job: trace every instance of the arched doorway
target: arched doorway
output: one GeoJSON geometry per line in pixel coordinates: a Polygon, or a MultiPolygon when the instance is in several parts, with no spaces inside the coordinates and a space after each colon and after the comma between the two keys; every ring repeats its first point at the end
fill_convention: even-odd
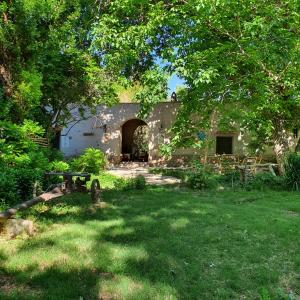
{"type": "Polygon", "coordinates": [[[131,119],[124,123],[122,127],[122,161],[148,161],[149,136],[149,129],[147,124],[143,120],[137,119],[131,119]]]}

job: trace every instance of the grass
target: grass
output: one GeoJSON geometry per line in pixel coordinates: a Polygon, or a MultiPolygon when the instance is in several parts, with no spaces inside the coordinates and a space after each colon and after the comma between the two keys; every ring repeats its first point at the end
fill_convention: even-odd
{"type": "Polygon", "coordinates": [[[104,176],[102,180],[102,186],[111,187],[103,192],[103,199],[110,205],[106,209],[100,209],[91,205],[89,196],[84,194],[69,195],[53,203],[39,205],[28,212],[26,217],[35,219],[39,230],[36,236],[30,239],[20,238],[13,240],[0,239],[0,299],[184,299],[298,299],[300,292],[300,247],[299,243],[300,221],[300,193],[278,192],[217,191],[205,192],[197,192],[182,188],[162,187],[148,187],[146,191],[117,191],[113,189],[112,178],[104,176]]]}

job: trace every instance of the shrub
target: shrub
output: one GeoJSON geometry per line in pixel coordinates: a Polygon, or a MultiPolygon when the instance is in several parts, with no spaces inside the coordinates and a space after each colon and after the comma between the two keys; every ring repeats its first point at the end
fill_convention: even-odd
{"type": "Polygon", "coordinates": [[[12,172],[8,169],[6,170],[2,170],[0,174],[0,202],[4,202],[6,204],[13,204],[18,202],[19,200],[19,196],[17,192],[17,183],[16,179],[13,175],[12,177],[12,172]]]}
{"type": "Polygon", "coordinates": [[[217,186],[217,182],[212,173],[208,168],[204,166],[199,163],[195,163],[194,165],[194,169],[188,172],[187,175],[187,182],[188,186],[194,189],[200,189],[214,188],[217,186]]]}
{"type": "Polygon", "coordinates": [[[120,191],[133,189],[132,180],[123,178],[119,177],[121,178],[116,178],[114,181],[114,185],[115,189],[120,191]]]}
{"type": "Polygon", "coordinates": [[[239,182],[240,180],[240,172],[236,170],[230,170],[225,173],[225,174],[220,177],[223,182],[229,184],[233,183],[234,182],[239,182]]]}
{"type": "Polygon", "coordinates": [[[46,158],[51,162],[56,160],[58,161],[62,161],[64,160],[64,156],[63,156],[62,152],[57,149],[47,147],[47,148],[42,147],[41,150],[46,158]]]}
{"type": "Polygon", "coordinates": [[[42,151],[31,151],[31,152],[17,156],[16,155],[15,162],[15,167],[18,168],[37,169],[45,170],[49,169],[49,162],[42,151]]]}
{"type": "Polygon", "coordinates": [[[287,187],[294,190],[299,190],[300,188],[300,155],[296,153],[292,153],[287,156],[287,157],[285,165],[285,179],[287,187]]]}
{"type": "Polygon", "coordinates": [[[145,189],[146,185],[146,181],[144,177],[145,176],[139,175],[137,177],[131,178],[116,178],[114,182],[114,185],[115,189],[123,191],[133,190],[136,189],[140,190],[145,189]]]}
{"type": "Polygon", "coordinates": [[[104,153],[98,149],[92,148],[87,148],[82,155],[77,158],[73,159],[70,164],[72,169],[75,171],[92,173],[95,174],[99,174],[101,170],[105,168],[107,162],[104,153]]]}
{"type": "Polygon", "coordinates": [[[56,160],[52,162],[49,165],[49,170],[54,171],[61,172],[65,172],[69,170],[70,168],[69,164],[68,163],[63,161],[56,160]]]}
{"type": "Polygon", "coordinates": [[[134,178],[134,185],[136,189],[140,190],[145,189],[146,185],[146,181],[144,176],[140,175],[138,175],[138,176],[134,178]]]}
{"type": "Polygon", "coordinates": [[[284,189],[285,181],[284,177],[280,176],[276,176],[270,173],[259,173],[255,175],[247,182],[245,187],[248,189],[261,190],[269,189],[274,190],[280,190],[284,189]]]}
{"type": "Polygon", "coordinates": [[[0,200],[10,206],[15,204],[32,198],[33,192],[33,188],[36,182],[39,187],[42,185],[43,177],[43,171],[38,169],[17,168],[11,169],[13,168],[6,168],[1,171],[0,176],[0,200]]]}
{"type": "Polygon", "coordinates": [[[234,188],[241,187],[242,185],[242,183],[240,179],[240,172],[236,170],[229,170],[225,172],[225,174],[216,175],[216,179],[221,185],[230,187],[234,188]]]}
{"type": "Polygon", "coordinates": [[[151,170],[150,168],[150,173],[155,174],[161,174],[165,176],[172,176],[176,178],[180,179],[184,182],[186,182],[187,178],[188,171],[185,169],[171,169],[165,168],[167,169],[161,168],[152,168],[151,170]]]}
{"type": "Polygon", "coordinates": [[[44,171],[42,170],[36,169],[32,169],[16,168],[11,170],[12,172],[12,177],[14,177],[16,181],[17,185],[17,192],[20,198],[20,200],[27,200],[31,198],[32,198],[34,184],[37,183],[39,187],[40,186],[41,186],[43,181],[44,175],[44,171]]]}

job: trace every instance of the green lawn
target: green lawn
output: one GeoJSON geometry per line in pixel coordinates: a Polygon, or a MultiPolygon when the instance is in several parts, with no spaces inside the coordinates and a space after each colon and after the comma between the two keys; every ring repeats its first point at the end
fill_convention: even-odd
{"type": "Polygon", "coordinates": [[[300,193],[276,192],[218,191],[212,192],[196,192],[182,188],[148,187],[147,191],[134,191],[120,192],[112,190],[105,191],[103,197],[110,207],[101,210],[91,206],[89,196],[81,194],[67,196],[55,203],[39,206],[29,213],[35,218],[40,231],[31,239],[18,239],[10,241],[0,238],[0,299],[93,299],[290,299],[298,299],[300,292],[300,193]]]}

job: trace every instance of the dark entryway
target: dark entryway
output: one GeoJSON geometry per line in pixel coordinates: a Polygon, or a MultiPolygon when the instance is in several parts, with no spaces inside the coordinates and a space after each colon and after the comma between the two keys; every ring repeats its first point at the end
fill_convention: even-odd
{"type": "Polygon", "coordinates": [[[231,136],[217,136],[216,139],[216,154],[233,154],[233,137],[231,136]]]}
{"type": "Polygon", "coordinates": [[[142,120],[138,119],[131,119],[123,124],[122,129],[122,161],[148,161],[148,127],[146,123],[142,120]]]}

